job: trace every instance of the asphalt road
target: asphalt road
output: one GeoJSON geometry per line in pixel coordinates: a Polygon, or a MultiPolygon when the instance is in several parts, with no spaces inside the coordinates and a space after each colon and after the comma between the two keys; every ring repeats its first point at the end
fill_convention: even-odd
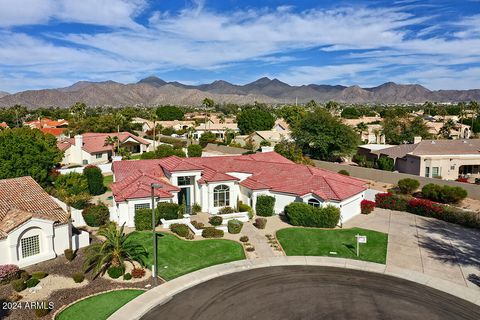
{"type": "Polygon", "coordinates": [[[219,277],[196,286],[178,294],[165,304],[156,307],[144,316],[143,320],[193,319],[224,320],[256,319],[263,320],[296,319],[356,319],[367,320],[376,319],[407,320],[418,319],[426,320],[447,319],[480,319],[480,307],[440,291],[412,282],[388,276],[360,271],[335,268],[307,266],[293,266],[256,269],[219,277]]]}

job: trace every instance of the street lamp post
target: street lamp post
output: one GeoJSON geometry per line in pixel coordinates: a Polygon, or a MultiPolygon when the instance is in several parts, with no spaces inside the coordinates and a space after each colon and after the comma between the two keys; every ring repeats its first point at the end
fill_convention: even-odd
{"type": "Polygon", "coordinates": [[[153,250],[153,266],[152,275],[154,279],[154,284],[156,285],[158,284],[157,269],[157,241],[155,229],[156,225],[155,212],[155,207],[154,190],[157,188],[162,188],[162,185],[153,183],[151,185],[151,191],[152,213],[152,228],[153,250]]]}

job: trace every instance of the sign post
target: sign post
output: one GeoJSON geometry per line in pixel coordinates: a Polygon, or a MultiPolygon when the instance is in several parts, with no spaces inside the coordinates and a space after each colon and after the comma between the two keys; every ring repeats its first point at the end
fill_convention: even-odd
{"type": "Polygon", "coordinates": [[[359,251],[360,243],[365,244],[367,243],[367,236],[363,236],[358,234],[354,237],[356,237],[356,252],[357,258],[359,255],[359,251]]]}

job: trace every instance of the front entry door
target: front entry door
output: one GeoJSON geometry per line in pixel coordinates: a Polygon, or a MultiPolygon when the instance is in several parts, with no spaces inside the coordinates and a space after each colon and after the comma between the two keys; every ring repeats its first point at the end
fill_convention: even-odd
{"type": "Polygon", "coordinates": [[[186,187],[187,188],[181,188],[181,189],[178,195],[178,204],[183,205],[181,204],[185,204],[186,209],[186,213],[190,213],[191,200],[190,199],[190,188],[186,187]]]}

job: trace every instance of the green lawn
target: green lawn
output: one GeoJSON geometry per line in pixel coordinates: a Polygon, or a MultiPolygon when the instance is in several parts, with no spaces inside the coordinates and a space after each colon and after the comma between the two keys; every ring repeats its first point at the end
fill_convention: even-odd
{"type": "Polygon", "coordinates": [[[107,175],[109,176],[104,176],[103,179],[103,183],[105,187],[109,190],[110,190],[110,184],[114,183],[113,182],[113,175],[107,175]]]}
{"type": "Polygon", "coordinates": [[[386,259],[388,235],[384,233],[359,228],[326,230],[322,229],[306,228],[288,228],[277,231],[277,238],[288,256],[322,256],[339,257],[363,260],[385,264],[386,259]],[[359,234],[367,236],[367,244],[360,244],[360,256],[356,257],[356,240],[355,235],[359,234]],[[330,252],[337,252],[337,254],[330,254],[330,252]]]}
{"type": "Polygon", "coordinates": [[[74,304],[64,310],[56,316],[56,320],[105,320],[117,310],[128,302],[145,292],[142,290],[119,290],[117,291],[113,291],[91,297],[74,304]]]}
{"type": "MultiPolygon", "coordinates": [[[[188,241],[180,239],[174,235],[159,233],[157,238],[158,250],[158,271],[160,276],[166,280],[170,280],[185,274],[207,267],[218,264],[245,259],[245,255],[242,246],[234,241],[219,239],[213,239],[194,241],[188,241]]],[[[150,268],[153,263],[153,253],[152,234],[149,232],[134,232],[129,239],[141,243],[149,253],[146,263],[150,268]]]]}

